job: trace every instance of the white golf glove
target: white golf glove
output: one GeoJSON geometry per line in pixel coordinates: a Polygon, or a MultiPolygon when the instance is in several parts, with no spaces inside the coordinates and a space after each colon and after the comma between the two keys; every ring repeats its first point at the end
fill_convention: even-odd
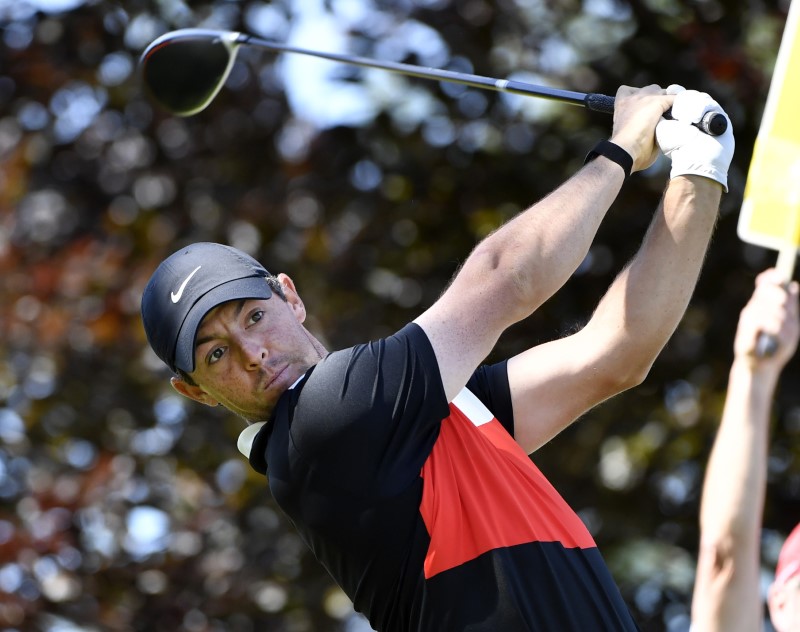
{"type": "Polygon", "coordinates": [[[727,179],[728,169],[734,152],[735,144],[732,127],[730,120],[717,102],[707,94],[692,90],[686,90],[680,86],[672,85],[667,88],[667,93],[677,95],[671,110],[672,120],[662,119],[656,127],[656,139],[662,152],[672,160],[670,178],[682,175],[697,175],[716,180],[728,192],[727,179]],[[691,124],[698,123],[707,112],[719,112],[725,115],[728,120],[727,130],[719,137],[707,134],[691,124]]]}

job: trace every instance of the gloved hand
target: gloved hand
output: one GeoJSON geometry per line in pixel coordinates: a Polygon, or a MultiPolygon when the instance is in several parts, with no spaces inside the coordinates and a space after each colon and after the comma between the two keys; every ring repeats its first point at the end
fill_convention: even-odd
{"type": "Polygon", "coordinates": [[[730,120],[717,102],[707,94],[692,90],[685,90],[682,86],[672,85],[667,88],[667,94],[677,94],[671,110],[673,120],[661,119],[656,128],[656,139],[661,150],[672,162],[670,178],[682,175],[698,175],[712,179],[720,183],[728,193],[727,172],[734,152],[735,142],[730,120]],[[721,136],[713,136],[703,132],[692,124],[700,121],[708,111],[721,112],[728,118],[728,128],[721,136]]]}

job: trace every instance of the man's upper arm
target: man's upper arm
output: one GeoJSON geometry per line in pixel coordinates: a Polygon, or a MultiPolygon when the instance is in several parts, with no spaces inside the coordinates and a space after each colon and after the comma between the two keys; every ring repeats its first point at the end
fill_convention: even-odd
{"type": "MultiPolygon", "coordinates": [[[[632,362],[632,345],[624,324],[608,318],[593,318],[585,328],[573,335],[528,349],[508,361],[508,376],[513,410],[515,439],[529,454],[544,444],[589,409],[630,386],[628,371],[632,362]]],[[[468,297],[453,285],[439,301],[416,320],[428,336],[436,356],[448,400],[452,400],[491,351],[503,330],[510,324],[503,319],[504,315],[478,292],[468,297]]]]}
{"type": "Polygon", "coordinates": [[[588,326],[578,333],[534,347],[515,356],[508,361],[508,376],[515,423],[514,437],[527,453],[531,453],[546,443],[584,413],[596,405],[623,390],[618,375],[618,356],[610,347],[613,337],[598,336],[588,326]]]}
{"type": "Polygon", "coordinates": [[[512,322],[505,310],[493,303],[493,292],[484,284],[465,283],[463,278],[457,277],[454,282],[436,303],[413,321],[423,329],[434,351],[447,398],[449,402],[461,391],[474,371],[485,359],[492,350],[500,335],[512,322]]]}

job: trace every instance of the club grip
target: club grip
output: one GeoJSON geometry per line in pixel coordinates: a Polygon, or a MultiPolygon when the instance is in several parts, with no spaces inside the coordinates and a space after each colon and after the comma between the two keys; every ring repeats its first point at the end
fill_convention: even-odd
{"type": "MultiPolygon", "coordinates": [[[[724,134],[728,127],[728,122],[726,116],[719,112],[706,112],[698,123],[693,123],[693,125],[708,135],[717,136],[724,134]]],[[[664,119],[672,120],[671,107],[663,115],[664,119]]]]}
{"type": "Polygon", "coordinates": [[[615,101],[614,97],[611,97],[606,95],[594,93],[590,93],[585,96],[584,103],[589,110],[606,113],[613,114],[615,101]]]}
{"type": "MultiPolygon", "coordinates": [[[[719,112],[707,112],[700,121],[694,125],[707,134],[714,136],[718,136],[724,134],[728,127],[728,121],[726,116],[719,112]]],[[[595,93],[587,93],[583,103],[587,109],[594,111],[606,113],[613,113],[615,101],[614,97],[595,93]]],[[[671,109],[664,112],[664,118],[672,120],[671,109]]]]}
{"type": "Polygon", "coordinates": [[[759,334],[756,345],[756,356],[760,358],[767,358],[772,357],[777,350],[778,346],[778,340],[773,336],[762,332],[759,334]]]}

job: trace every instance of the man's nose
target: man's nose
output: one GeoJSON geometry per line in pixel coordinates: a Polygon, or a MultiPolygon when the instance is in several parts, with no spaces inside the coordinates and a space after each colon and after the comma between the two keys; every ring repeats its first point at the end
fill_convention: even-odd
{"type": "Polygon", "coordinates": [[[256,341],[243,343],[243,352],[248,368],[256,369],[262,366],[268,355],[268,351],[264,345],[256,341]]]}

